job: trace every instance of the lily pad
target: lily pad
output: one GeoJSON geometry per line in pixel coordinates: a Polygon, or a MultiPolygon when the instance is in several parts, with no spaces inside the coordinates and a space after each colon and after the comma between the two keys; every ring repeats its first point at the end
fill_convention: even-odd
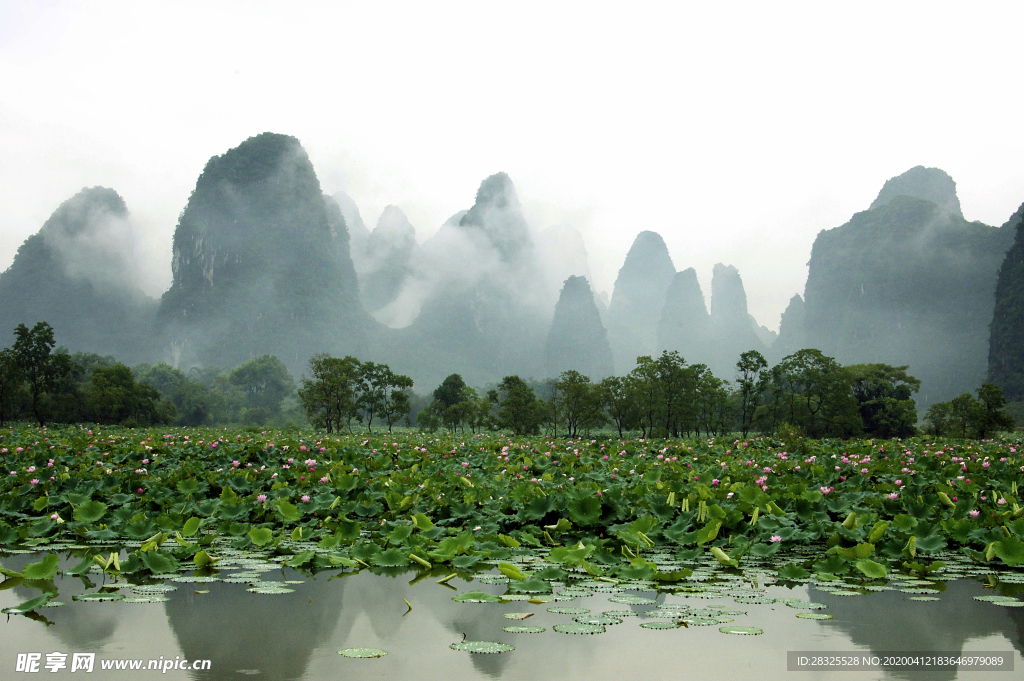
{"type": "Polygon", "coordinates": [[[822,620],[833,619],[833,616],[828,614],[812,612],[802,612],[796,614],[796,617],[801,619],[818,620],[822,620]]]}
{"type": "Polygon", "coordinates": [[[941,599],[937,597],[929,596],[911,596],[907,600],[922,602],[929,602],[940,601],[941,599]]]}
{"type": "Polygon", "coordinates": [[[507,626],[502,628],[502,631],[509,633],[542,633],[546,631],[546,628],[537,626],[507,626]]]}
{"type": "Polygon", "coordinates": [[[602,625],[569,623],[567,624],[558,624],[553,627],[554,631],[567,634],[593,634],[604,633],[607,629],[602,625]]]}
{"type": "Polygon", "coordinates": [[[651,622],[645,622],[640,625],[642,628],[649,629],[678,629],[681,625],[674,621],[653,621],[651,622]]]}
{"type": "Polygon", "coordinates": [[[584,608],[558,607],[548,607],[547,611],[555,614],[576,615],[581,615],[589,613],[591,610],[584,608]]]}
{"type": "Polygon", "coordinates": [[[589,615],[581,615],[573,618],[573,621],[580,624],[588,624],[605,626],[610,625],[621,624],[623,620],[616,617],[589,615]]]}
{"type": "Polygon", "coordinates": [[[337,653],[343,656],[351,658],[379,658],[388,654],[388,651],[382,649],[366,648],[350,648],[346,649],[340,650],[337,653]]]}
{"type": "Polygon", "coordinates": [[[111,592],[90,592],[71,596],[73,601],[79,601],[98,602],[109,601],[119,601],[125,598],[122,594],[111,592]]]}
{"type": "Polygon", "coordinates": [[[467,603],[494,603],[501,602],[502,598],[496,595],[476,590],[460,594],[451,598],[451,601],[467,603]]]}
{"type": "Polygon", "coordinates": [[[464,641],[462,642],[454,643],[449,646],[453,650],[473,653],[492,654],[508,652],[515,650],[515,646],[498,642],[472,641],[464,641]]]}
{"type": "Polygon", "coordinates": [[[764,633],[762,629],[754,627],[726,626],[718,628],[722,633],[738,635],[760,635],[764,633]]]}

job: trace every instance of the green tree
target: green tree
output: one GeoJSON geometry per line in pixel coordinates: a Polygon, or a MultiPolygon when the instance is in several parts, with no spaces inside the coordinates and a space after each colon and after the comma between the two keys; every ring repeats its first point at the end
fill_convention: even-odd
{"type": "Polygon", "coordinates": [[[24,379],[23,373],[18,365],[16,357],[12,349],[5,348],[0,351],[0,428],[4,425],[5,420],[11,417],[20,400],[24,379]]]}
{"type": "Polygon", "coordinates": [[[845,436],[859,432],[861,426],[857,403],[851,394],[852,375],[834,359],[815,349],[802,349],[784,358],[772,374],[772,380],[778,382],[772,396],[785,402],[788,422],[800,426],[810,437],[845,436]]]}
{"type": "Polygon", "coordinates": [[[852,378],[851,387],[866,434],[875,437],[887,439],[912,436],[916,432],[917,412],[911,395],[919,390],[921,381],[906,373],[907,366],[895,367],[885,364],[861,364],[846,367],[852,378]]]}
{"type": "Polygon", "coordinates": [[[650,356],[639,356],[637,360],[637,365],[630,373],[627,378],[630,393],[634,402],[637,416],[637,422],[640,427],[643,438],[653,435],[654,427],[660,422],[659,413],[661,402],[661,389],[657,364],[650,356]]]}
{"type": "Polygon", "coordinates": [[[701,371],[696,391],[699,408],[699,415],[698,424],[702,425],[707,435],[718,435],[727,431],[732,419],[727,382],[714,376],[711,371],[701,365],[705,370],[701,371]]]}
{"type": "Polygon", "coordinates": [[[383,385],[382,398],[379,409],[380,416],[387,422],[389,432],[391,432],[393,425],[410,412],[410,401],[408,392],[413,387],[414,383],[410,377],[394,373],[384,364],[386,370],[383,385]]]}
{"type": "Polygon", "coordinates": [[[740,427],[743,437],[746,437],[753,423],[755,414],[767,386],[768,372],[768,363],[761,353],[755,350],[751,350],[741,354],[736,366],[737,372],[737,404],[740,421],[740,427]]]}
{"type": "Polygon", "coordinates": [[[265,354],[237,366],[228,376],[229,383],[240,390],[244,396],[247,407],[245,420],[256,423],[280,413],[282,401],[294,392],[295,384],[283,362],[274,355],[265,354]]]}
{"type": "Polygon", "coordinates": [[[623,436],[623,432],[631,426],[635,417],[635,407],[627,379],[620,377],[611,376],[604,379],[599,385],[599,393],[608,416],[618,431],[620,440],[623,436]]]}
{"type": "Polygon", "coordinates": [[[602,405],[600,392],[590,381],[589,377],[585,376],[574,370],[561,373],[555,385],[556,392],[552,400],[552,405],[564,420],[570,437],[576,437],[582,429],[589,429],[595,425],[599,425],[602,405]]]}
{"type": "Polygon", "coordinates": [[[939,402],[931,405],[927,411],[925,417],[925,421],[930,424],[932,433],[936,436],[944,436],[949,432],[953,425],[953,419],[952,406],[951,402],[939,402]]]}
{"type": "Polygon", "coordinates": [[[979,405],[973,396],[968,393],[964,393],[949,402],[950,421],[949,422],[954,432],[959,431],[959,438],[966,438],[977,418],[977,413],[979,409],[979,405]]]}
{"type": "Polygon", "coordinates": [[[323,353],[313,355],[308,363],[312,379],[302,378],[298,394],[300,402],[310,422],[315,428],[323,428],[329,433],[340,432],[344,429],[351,430],[351,420],[358,417],[357,398],[361,364],[355,357],[336,358],[323,353]]]}
{"type": "Polygon", "coordinates": [[[983,439],[998,431],[1013,429],[1015,425],[1014,420],[1005,410],[1006,401],[1000,387],[991,383],[983,383],[977,390],[978,400],[973,427],[977,437],[983,439]]]}
{"type": "Polygon", "coordinates": [[[364,362],[359,368],[359,393],[356,404],[365,416],[368,428],[372,432],[372,421],[377,416],[387,422],[390,433],[393,425],[410,411],[410,403],[407,391],[413,387],[413,380],[407,376],[395,374],[386,364],[376,364],[372,362],[364,362]]]}
{"type": "Polygon", "coordinates": [[[34,325],[30,331],[24,324],[19,324],[14,332],[16,339],[12,347],[17,364],[24,376],[29,389],[33,417],[38,421],[40,427],[44,426],[48,416],[49,398],[48,393],[54,390],[62,379],[72,372],[73,366],[70,357],[65,353],[53,353],[55,344],[53,328],[47,323],[42,321],[34,325]]]}
{"type": "Polygon", "coordinates": [[[142,364],[134,369],[137,379],[156,388],[164,398],[174,405],[177,424],[183,426],[196,426],[213,423],[218,415],[218,399],[207,386],[198,381],[191,380],[186,372],[162,362],[152,366],[142,364]]]}
{"type": "Polygon", "coordinates": [[[659,421],[665,436],[672,435],[678,436],[680,424],[687,401],[687,392],[693,388],[692,381],[692,374],[687,372],[685,361],[677,351],[663,351],[662,355],[655,361],[655,374],[657,386],[657,393],[659,421]]]}
{"type": "Polygon", "coordinates": [[[98,423],[148,426],[154,424],[174,422],[174,405],[168,401],[162,401],[158,390],[147,384],[137,382],[130,368],[119,362],[112,366],[98,368],[93,371],[89,385],[87,402],[88,412],[98,423]]]}
{"type": "Polygon", "coordinates": [[[498,409],[497,420],[499,427],[511,429],[516,435],[534,434],[538,432],[539,426],[544,417],[544,407],[537,399],[533,389],[518,376],[506,376],[499,385],[496,395],[498,402],[498,409]]]}
{"type": "Polygon", "coordinates": [[[465,382],[459,374],[451,374],[433,391],[433,398],[443,404],[446,409],[464,400],[464,390],[466,386],[465,382]]]}

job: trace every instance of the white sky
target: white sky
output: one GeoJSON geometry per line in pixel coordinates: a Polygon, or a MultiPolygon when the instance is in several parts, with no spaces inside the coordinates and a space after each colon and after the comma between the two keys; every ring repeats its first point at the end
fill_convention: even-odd
{"type": "Polygon", "coordinates": [[[423,240],[454,212],[470,206],[481,179],[502,169],[510,174],[536,228],[567,222],[583,232],[598,290],[609,290],[634,236],[645,228],[664,236],[677,268],[696,267],[707,297],[713,263],[734,264],[743,276],[752,314],[773,329],[791,294],[803,291],[811,245],[818,230],[838,226],[869,205],[886,179],[919,164],[940,167],[954,176],[966,218],[999,225],[1024,201],[1022,104],[1024,3],[692,3],[632,3],[138,2],[0,1],[0,270],[59,204],[86,185],[116,188],[145,232],[143,258],[152,263],[151,293],[158,294],[170,282],[170,247],[176,221],[207,159],[264,130],[293,134],[306,146],[327,194],[343,188],[355,199],[370,229],[389,202],[405,211],[423,240]]]}

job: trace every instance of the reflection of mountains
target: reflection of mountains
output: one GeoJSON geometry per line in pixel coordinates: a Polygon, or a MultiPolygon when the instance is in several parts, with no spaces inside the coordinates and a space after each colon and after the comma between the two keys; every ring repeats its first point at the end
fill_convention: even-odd
{"type": "Polygon", "coordinates": [[[260,670],[259,678],[268,681],[299,679],[305,674],[311,654],[330,637],[340,613],[347,580],[343,579],[328,583],[328,575],[321,575],[316,579],[293,574],[288,579],[306,579],[304,584],[295,586],[294,594],[264,595],[249,593],[244,585],[212,583],[201,588],[210,590],[210,594],[198,594],[188,585],[169,594],[171,600],[165,604],[169,623],[177,638],[185,658],[192,659],[210,659],[216,667],[218,679],[237,679],[250,678],[238,670],[260,670]]]}
{"type": "MultiPolygon", "coordinates": [[[[83,651],[96,649],[108,643],[114,635],[121,617],[111,608],[63,607],[40,608],[37,612],[55,625],[47,631],[56,636],[71,649],[83,651]]],[[[70,603],[72,594],[83,593],[86,589],[79,585],[77,579],[67,577],[57,582],[59,594],[54,600],[70,603]]],[[[13,590],[19,597],[19,603],[39,596],[41,591],[23,586],[16,586],[13,590]]]]}
{"type": "MultiPolygon", "coordinates": [[[[917,602],[907,600],[908,594],[888,591],[857,597],[836,596],[810,587],[810,600],[827,604],[834,619],[820,622],[823,626],[840,629],[856,646],[867,646],[873,652],[902,650],[959,653],[969,641],[995,635],[1002,635],[1019,651],[1024,653],[1024,614],[1018,608],[1004,608],[990,603],[973,600],[973,596],[997,593],[986,589],[977,581],[960,580],[948,582],[939,602],[917,602]]],[[[892,677],[935,681],[956,678],[956,672],[888,672],[892,677]]]]}

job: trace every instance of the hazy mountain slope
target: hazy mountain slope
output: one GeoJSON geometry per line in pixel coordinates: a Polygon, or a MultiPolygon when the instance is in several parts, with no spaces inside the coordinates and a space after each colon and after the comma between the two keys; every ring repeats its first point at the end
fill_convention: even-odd
{"type": "Polygon", "coordinates": [[[157,302],[145,295],[139,287],[132,249],[133,233],[126,204],[114,190],[100,187],[84,189],[58,207],[37,233],[23,243],[9,269],[0,276],[0,347],[13,343],[13,328],[20,323],[30,326],[44,320],[54,327],[56,341],[74,351],[84,351],[115,355],[123,361],[134,362],[149,359],[152,321],[157,302]]]}
{"type": "Polygon", "coordinates": [[[362,350],[371,321],[360,305],[350,258],[344,252],[346,227],[337,212],[331,217],[314,170],[301,144],[293,137],[265,132],[208,161],[180,218],[173,238],[172,285],[162,298],[159,312],[160,330],[173,361],[231,366],[263,353],[277,354],[294,373],[300,373],[315,352],[351,353],[362,350]]]}

